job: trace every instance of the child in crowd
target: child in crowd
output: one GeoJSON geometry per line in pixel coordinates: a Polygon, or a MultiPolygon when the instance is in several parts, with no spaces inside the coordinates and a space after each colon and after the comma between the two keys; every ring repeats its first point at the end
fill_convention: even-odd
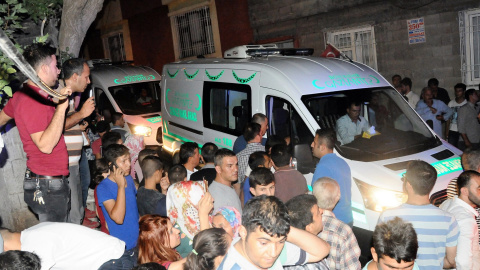
{"type": "MultiPolygon", "coordinates": [[[[143,179],[144,181],[144,176],[141,168],[141,164],[144,159],[145,158],[149,156],[156,156],[158,157],[156,150],[149,148],[145,148],[139,152],[137,161],[134,166],[136,174],[136,179],[138,183],[142,183],[143,179]]],[[[143,184],[139,185],[142,186],[142,185],[143,184]]]]}
{"type": "Polygon", "coordinates": [[[122,240],[126,243],[126,249],[129,250],[135,248],[138,237],[138,223],[139,217],[136,199],[136,191],[133,179],[129,174],[130,168],[130,156],[128,148],[119,144],[113,144],[105,148],[104,155],[110,167],[110,173],[107,178],[100,182],[96,189],[98,201],[107,224],[110,234],[122,240]]]}
{"type": "Polygon", "coordinates": [[[139,188],[137,194],[137,203],[138,209],[140,216],[148,214],[154,214],[157,205],[159,200],[166,196],[160,192],[156,188],[156,184],[161,184],[163,172],[163,164],[159,158],[155,156],[146,156],[141,163],[141,167],[143,174],[145,177],[145,185],[140,187],[139,188]]]}
{"type": "Polygon", "coordinates": [[[100,159],[102,157],[101,153],[102,143],[102,138],[106,133],[110,131],[110,125],[105,121],[99,121],[96,126],[96,130],[100,138],[92,142],[91,146],[92,150],[92,152],[95,156],[96,159],[100,159]]]}
{"type": "Polygon", "coordinates": [[[232,240],[231,236],[225,232],[225,230],[218,228],[211,228],[200,232],[193,238],[193,246],[194,248],[188,256],[184,265],[184,270],[212,270],[217,269],[227,252],[232,240]]]}
{"type": "MultiPolygon", "coordinates": [[[[262,151],[258,151],[251,154],[248,161],[249,165],[249,168],[251,168],[251,170],[261,167],[271,170],[272,165],[273,165],[270,158],[267,153],[262,151]]],[[[243,200],[242,197],[241,200],[244,206],[248,200],[255,196],[251,191],[251,185],[249,180],[251,172],[247,173],[249,175],[244,182],[243,188],[242,190],[241,197],[243,196],[243,200]]],[[[274,194],[261,193],[269,196],[274,194]]]]}
{"type": "Polygon", "coordinates": [[[140,231],[138,241],[138,263],[141,264],[152,262],[156,262],[171,270],[183,269],[183,264],[185,261],[175,249],[176,247],[180,245],[180,232],[177,228],[173,227],[172,223],[168,218],[155,215],[146,215],[141,217],[139,224],[139,229],[140,231]]]}

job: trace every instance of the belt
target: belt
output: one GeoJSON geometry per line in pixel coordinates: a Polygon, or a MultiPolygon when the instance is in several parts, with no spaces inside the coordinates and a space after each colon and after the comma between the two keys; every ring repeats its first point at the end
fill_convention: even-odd
{"type": "Polygon", "coordinates": [[[34,173],[28,169],[27,170],[27,174],[28,172],[31,178],[48,179],[61,179],[63,180],[67,178],[67,177],[62,175],[52,176],[38,175],[34,173]]]}

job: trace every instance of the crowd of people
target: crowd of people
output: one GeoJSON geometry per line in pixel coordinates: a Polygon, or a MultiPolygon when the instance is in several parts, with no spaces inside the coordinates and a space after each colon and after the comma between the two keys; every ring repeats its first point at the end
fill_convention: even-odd
{"type": "MultiPolygon", "coordinates": [[[[13,97],[0,113],[0,126],[14,117],[28,159],[24,183],[25,201],[39,218],[39,224],[19,232],[0,227],[0,269],[323,269],[361,269],[359,244],[352,230],[353,220],[351,201],[351,172],[348,164],[333,151],[337,140],[343,143],[354,140],[362,120],[358,106],[354,102],[337,124],[337,129],[318,129],[311,144],[312,155],[320,160],[315,169],[310,192],[305,178],[294,166],[288,140],[273,135],[265,139],[269,121],[263,113],[255,114],[233,146],[233,151],[209,142],[200,147],[196,142],[184,142],[172,165],[161,160],[155,150],[144,148],[142,138],[127,132],[122,114],[113,113],[111,124],[100,119],[90,128],[81,121],[96,111],[93,99],[87,99],[78,110],[73,97],[58,101],[48,98],[38,86],[29,80],[13,97]],[[89,185],[94,187],[96,211],[87,210],[86,203],[89,185]],[[85,145],[91,145],[91,154],[85,150],[85,145]],[[91,176],[89,166],[93,167],[91,176]]],[[[423,100],[411,93],[411,79],[394,77],[394,84],[416,111],[434,114],[440,124],[431,126],[437,132],[442,120],[451,122],[449,137],[458,132],[469,149],[461,158],[465,171],[450,184],[450,197],[439,208],[430,204],[429,196],[438,174],[430,164],[422,161],[411,161],[402,180],[408,199],[403,205],[383,211],[373,234],[372,259],[362,269],[480,269],[480,254],[476,207],[480,205],[480,151],[474,149],[475,137],[464,132],[464,125],[470,125],[466,104],[458,109],[457,131],[453,130],[452,110],[445,104],[437,80],[422,92],[423,100]]],[[[35,44],[25,50],[24,56],[36,71],[39,78],[51,87],[55,86],[59,73],[54,52],[48,45],[35,44]]],[[[89,83],[89,68],[83,59],[69,59],[63,65],[63,87],[60,92],[67,95],[84,91],[89,83]]],[[[478,97],[459,86],[458,105],[466,100],[475,105],[478,97]]]]}

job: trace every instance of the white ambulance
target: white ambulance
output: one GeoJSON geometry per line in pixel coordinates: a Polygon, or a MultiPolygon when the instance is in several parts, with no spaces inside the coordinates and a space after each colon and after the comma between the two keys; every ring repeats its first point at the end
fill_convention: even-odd
{"type": "Polygon", "coordinates": [[[99,114],[103,116],[107,122],[110,122],[112,113],[117,112],[123,113],[126,124],[125,128],[132,134],[143,135],[145,145],[159,146],[162,142],[161,129],[160,85],[161,77],[154,69],[145,66],[121,65],[103,64],[92,65],[91,70],[91,89],[89,95],[94,95],[97,109],[99,114]]]}
{"type": "MultiPolygon", "coordinates": [[[[361,138],[345,145],[336,144],[335,152],[349,164],[352,174],[352,204],[355,230],[358,238],[358,232],[370,232],[374,229],[381,211],[398,205],[405,201],[406,196],[402,191],[401,177],[410,160],[423,160],[433,165],[438,170],[438,179],[431,196],[434,203],[438,205],[446,198],[446,188],[449,181],[461,173],[460,151],[439,138],[425,123],[394,88],[377,72],[364,64],[339,59],[304,56],[310,50],[265,48],[260,46],[240,46],[225,52],[223,59],[202,59],[171,63],[164,66],[162,83],[163,149],[172,153],[178,150],[183,142],[193,141],[202,145],[207,142],[214,142],[220,147],[232,149],[233,144],[242,131],[245,123],[256,113],[263,113],[268,117],[269,127],[266,136],[277,135],[290,138],[292,152],[298,163],[296,168],[306,176],[310,184],[316,163],[310,147],[317,129],[334,128],[337,119],[346,113],[348,100],[361,101],[361,115],[381,133],[369,139],[361,138]]],[[[370,238],[366,237],[364,241],[370,243],[370,238]]]]}

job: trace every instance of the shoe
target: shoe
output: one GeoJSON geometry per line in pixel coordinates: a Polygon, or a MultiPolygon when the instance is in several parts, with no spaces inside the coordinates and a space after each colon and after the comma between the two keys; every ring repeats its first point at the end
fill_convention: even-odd
{"type": "Polygon", "coordinates": [[[93,229],[94,228],[98,228],[100,225],[100,223],[95,221],[91,221],[91,220],[87,218],[86,217],[83,221],[82,225],[93,229]]]}
{"type": "Polygon", "coordinates": [[[96,212],[94,211],[92,211],[87,208],[85,208],[85,219],[96,218],[96,212]]]}

